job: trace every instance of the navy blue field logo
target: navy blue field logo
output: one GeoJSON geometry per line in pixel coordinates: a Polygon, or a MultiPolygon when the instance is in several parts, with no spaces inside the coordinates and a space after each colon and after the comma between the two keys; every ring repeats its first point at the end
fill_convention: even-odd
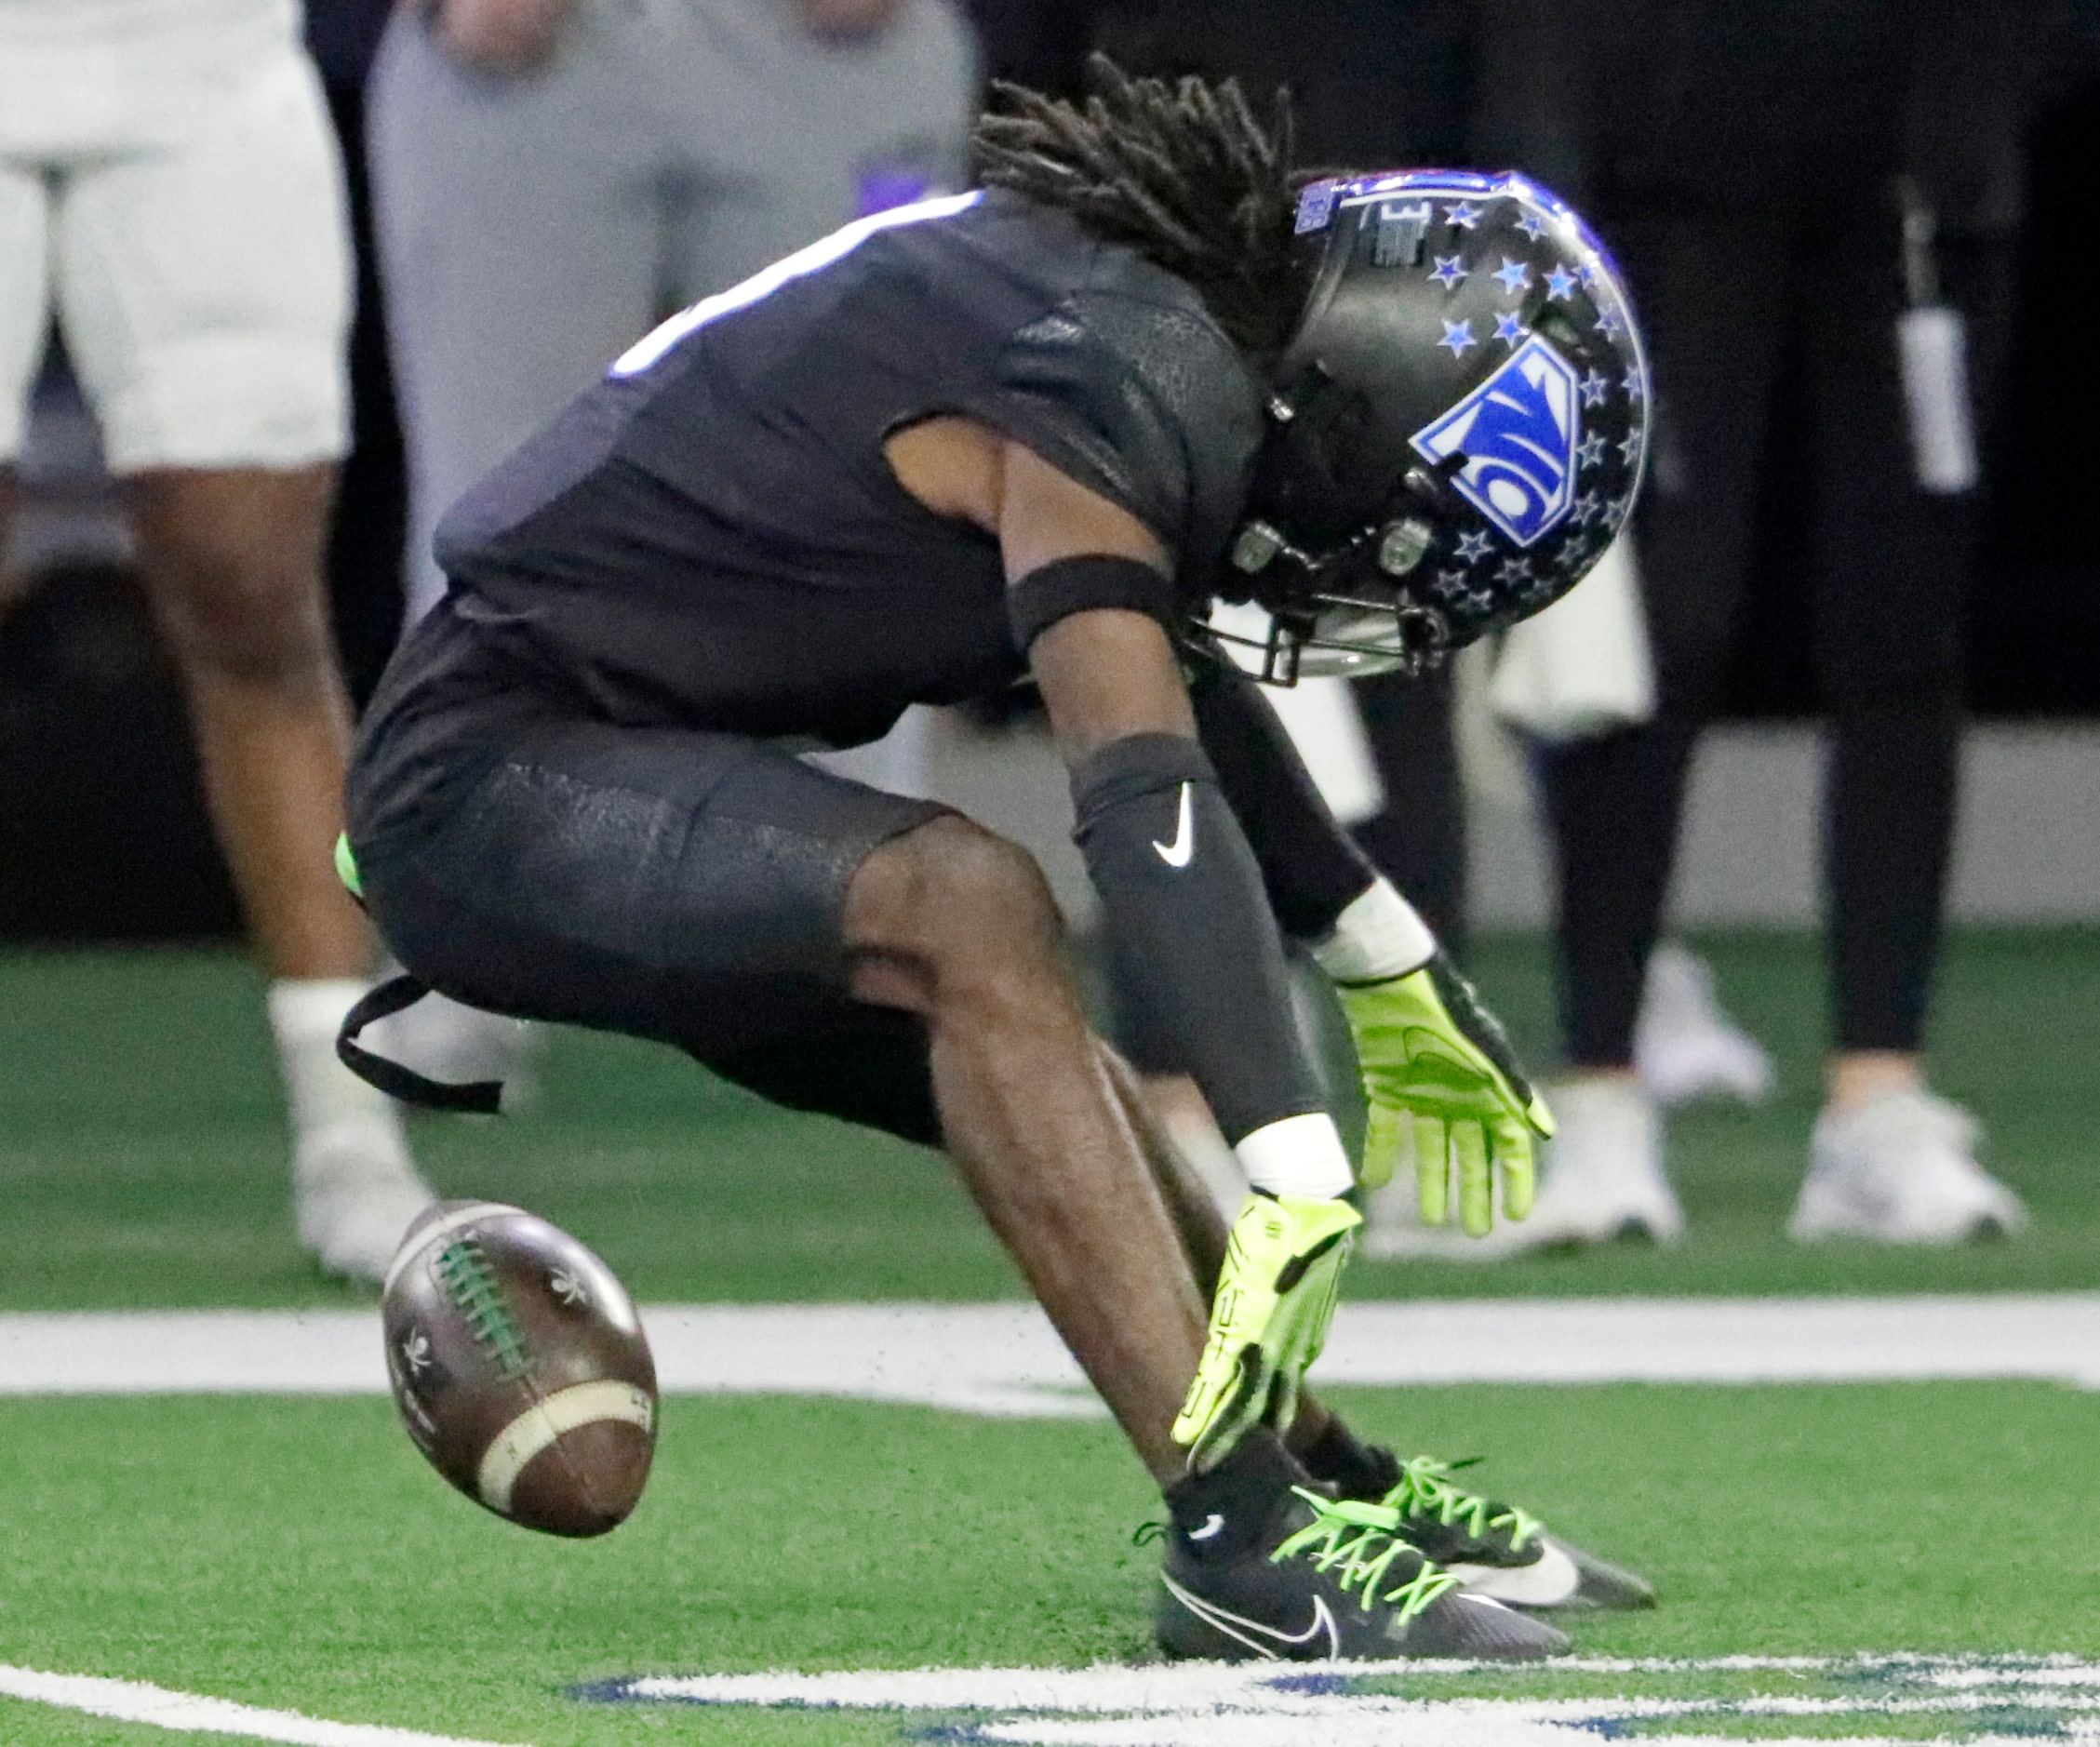
{"type": "Polygon", "coordinates": [[[1576,370],[1546,341],[1532,335],[1491,375],[1465,398],[1411,438],[1413,448],[1435,462],[1463,452],[1467,461],[1453,482],[1456,489],[1517,546],[1528,549],[1567,518],[1573,504],[1580,428],[1579,384],[1576,370]]]}

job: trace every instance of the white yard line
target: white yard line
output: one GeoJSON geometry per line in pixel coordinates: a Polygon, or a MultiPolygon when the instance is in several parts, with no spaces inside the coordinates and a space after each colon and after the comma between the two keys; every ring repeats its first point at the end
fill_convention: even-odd
{"type": "MultiPolygon", "coordinates": [[[[1635,1299],[1357,1301],[1344,1303],[1317,1376],[1334,1384],[1548,1383],[1784,1383],[2025,1379],[2100,1390],[2100,1293],[1785,1299],[1635,1299]]],[[[1067,1353],[1034,1305],[1006,1302],[980,1304],[655,1305],[643,1312],[666,1394],[815,1394],[935,1407],[995,1417],[1083,1417],[1100,1412],[1067,1353]]],[[[240,1393],[309,1395],[384,1393],[376,1310],[298,1313],[233,1311],[0,1314],[0,1395],[240,1393]]]]}
{"type": "Polygon", "coordinates": [[[1990,1732],[2004,1710],[2045,1716],[2060,1738],[2082,1744],[2096,1739],[2089,1681],[2100,1669],[2067,1659],[1727,1658],[1700,1660],[1561,1660],[1536,1671],[1451,1661],[1301,1665],[1099,1666],[1076,1670],[994,1668],[641,1677],[582,1695],[609,1702],[681,1703],[710,1708],[817,1709],[970,1719],[948,1739],[1028,1747],[1572,1747],[1640,1725],[1639,1740],[1674,1747],[1805,1747],[1805,1741],[1752,1720],[1802,1716],[1855,1718],[1858,1731],[1823,1739],[1821,1747],[1893,1747],[1898,1738],[1872,1733],[1884,1718],[1940,1714],[1962,1747],[2009,1746],[2014,1738],[1990,1732]],[[1581,1674],[1714,1675],[1763,1672],[1823,1687],[1822,1693],[1746,1693],[1731,1697],[1696,1679],[1679,1692],[1520,1699],[1437,1694],[1444,1680],[1485,1672],[1522,1681],[1581,1674]],[[1674,1719],[1698,1719],[1705,1733],[1648,1732],[1674,1719]],[[1375,1689],[1374,1682],[1396,1675],[1407,1681],[1407,1695],[1375,1689]]]}
{"type": "Polygon", "coordinates": [[[100,1677],[57,1674],[0,1664],[0,1696],[180,1732],[218,1734],[304,1747],[496,1747],[500,1744],[381,1726],[341,1723],[170,1690],[145,1683],[100,1677]]]}

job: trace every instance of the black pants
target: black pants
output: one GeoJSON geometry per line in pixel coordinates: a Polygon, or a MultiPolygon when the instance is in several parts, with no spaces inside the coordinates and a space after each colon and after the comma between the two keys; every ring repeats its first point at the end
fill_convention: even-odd
{"type": "MultiPolygon", "coordinates": [[[[1908,1050],[1919,1045],[1933,967],[1956,798],[1962,673],[1961,607],[1977,513],[1971,498],[1929,497],[1915,488],[1894,333],[1902,304],[1900,227],[1893,203],[1855,202],[1744,211],[1652,210],[1629,214],[1613,231],[1649,335],[1657,388],[1657,450],[1637,531],[1659,694],[1652,724],[1557,750],[1545,758],[1546,805],[1559,861],[1561,989],[1567,1053],[1578,1067],[1627,1063],[1644,967],[1666,897],[1691,750],[1707,718],[1752,575],[1763,468],[1778,436],[1799,453],[1809,561],[1807,633],[1832,735],[1824,837],[1838,1047],[1908,1050]],[[1777,433],[1772,424],[1789,381],[1799,428],[1777,433]]],[[[1942,250],[1948,292],[1968,315],[1975,386],[1990,381],[2004,301],[1996,253],[1942,250]]]]}
{"type": "Polygon", "coordinates": [[[865,787],[744,735],[609,723],[534,663],[504,652],[444,602],[406,637],[360,729],[348,777],[348,829],[372,921],[405,967],[431,987],[487,1011],[613,1031],[671,1044],[773,1101],[871,1126],[925,1144],[940,1143],[924,1024],[914,1015],[851,1000],[840,923],[849,882],[872,849],[947,810],[865,787]]]}

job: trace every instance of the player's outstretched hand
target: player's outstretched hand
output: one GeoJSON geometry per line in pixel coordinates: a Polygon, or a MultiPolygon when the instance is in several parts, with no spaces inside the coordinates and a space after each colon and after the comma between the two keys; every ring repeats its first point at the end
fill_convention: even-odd
{"type": "Polygon", "coordinates": [[[1447,1219],[1454,1165],[1462,1224],[1475,1237],[1487,1234],[1493,1223],[1493,1177],[1500,1173],[1502,1209],[1506,1219],[1522,1220],[1530,1212],[1534,1188],[1534,1138],[1549,1138],[1555,1129],[1549,1111],[1520,1069],[1500,1023],[1482,1007],[1471,986],[1440,953],[1421,967],[1398,979],[1336,986],[1354,1034],[1370,1115],[1360,1175],[1366,1188],[1384,1185],[1412,1140],[1424,1223],[1441,1226],[1447,1219]]]}
{"type": "Polygon", "coordinates": [[[1303,1374],[1320,1353],[1336,1302],[1339,1280],[1362,1217],[1346,1201],[1309,1199],[1250,1193],[1235,1222],[1213,1300],[1208,1343],[1171,1436],[1189,1450],[1191,1470],[1201,1473],[1217,1464],[1256,1423],[1288,1429],[1295,1415],[1303,1374]]]}

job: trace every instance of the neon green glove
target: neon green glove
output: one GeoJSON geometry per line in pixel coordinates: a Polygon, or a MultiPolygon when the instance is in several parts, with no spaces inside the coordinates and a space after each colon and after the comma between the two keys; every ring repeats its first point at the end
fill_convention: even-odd
{"type": "Polygon", "coordinates": [[[1549,1138],[1555,1130],[1550,1112],[1524,1076],[1499,1022],[1481,1006],[1472,987],[1439,953],[1413,973],[1376,982],[1337,985],[1354,1034],[1370,1117],[1358,1180],[1371,1189],[1388,1181],[1411,1129],[1423,1222],[1440,1226],[1449,1217],[1451,1167],[1455,1161],[1460,1217],[1468,1234],[1484,1236],[1493,1224],[1492,1174],[1500,1168],[1504,1216],[1521,1220],[1531,1210],[1534,1183],[1533,1137],[1549,1138]]]}
{"type": "Polygon", "coordinates": [[[1208,1340],[1184,1407],[1171,1429],[1174,1441],[1189,1447],[1191,1470],[1203,1473],[1221,1460],[1251,1428],[1264,1421],[1285,1431],[1294,1418],[1302,1378],[1323,1346],[1344,1266],[1362,1216],[1345,1201],[1280,1197],[1251,1193],[1236,1220],[1213,1301],[1208,1340]]]}

